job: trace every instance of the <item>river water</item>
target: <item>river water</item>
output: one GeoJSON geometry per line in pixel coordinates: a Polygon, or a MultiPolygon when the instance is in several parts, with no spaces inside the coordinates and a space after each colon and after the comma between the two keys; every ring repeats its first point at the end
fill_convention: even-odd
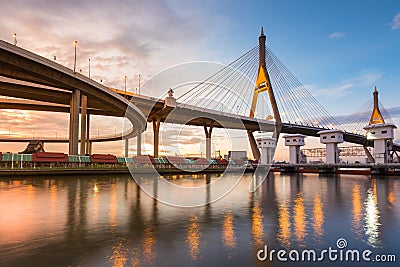
{"type": "MultiPolygon", "coordinates": [[[[297,262],[296,254],[286,262],[282,262],[275,255],[260,262],[266,250],[286,250],[286,259],[291,251],[314,250],[318,253],[330,247],[339,251],[349,249],[364,251],[369,249],[372,253],[367,260],[376,255],[382,255],[387,258],[395,254],[398,265],[400,258],[400,179],[388,177],[373,179],[367,176],[345,175],[335,176],[312,174],[285,174],[271,173],[259,189],[252,194],[248,190],[253,178],[251,174],[245,174],[229,194],[213,203],[197,207],[175,207],[155,200],[140,189],[130,175],[72,177],[20,178],[0,178],[0,266],[39,266],[43,267],[70,266],[276,266],[318,265],[347,266],[370,266],[371,262],[364,260],[349,262],[339,258],[334,261],[325,256],[322,262],[297,262]],[[339,247],[338,239],[348,244],[344,247],[339,247]]],[[[167,179],[180,186],[210,184],[206,194],[182,195],[183,200],[191,198],[207,199],[213,191],[213,181],[220,179],[237,179],[233,173],[221,177],[217,175],[179,175],[161,178],[141,177],[151,183],[161,179],[167,179]]],[[[154,187],[157,192],[164,193],[165,187],[161,183],[154,187]]],[[[392,262],[385,262],[375,266],[397,266],[392,262]]]]}

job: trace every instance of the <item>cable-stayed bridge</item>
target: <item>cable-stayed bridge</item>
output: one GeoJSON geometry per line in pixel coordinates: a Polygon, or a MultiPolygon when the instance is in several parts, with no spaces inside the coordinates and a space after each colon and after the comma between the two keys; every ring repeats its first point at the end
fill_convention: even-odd
{"type": "MultiPolygon", "coordinates": [[[[266,37],[262,30],[259,39],[259,44],[228,65],[222,68],[208,78],[177,96],[170,95],[164,99],[157,99],[107,87],[52,61],[0,40],[0,76],[12,79],[0,82],[0,95],[14,98],[0,101],[0,108],[9,108],[70,113],[69,138],[52,138],[40,137],[43,142],[69,142],[69,154],[75,155],[91,153],[90,146],[91,142],[133,138],[144,131],[148,122],[153,123],[154,145],[154,156],[158,158],[159,135],[160,123],[165,122],[203,126],[206,137],[206,154],[208,159],[211,155],[212,128],[246,129],[254,156],[258,160],[259,154],[253,133],[259,131],[273,133],[273,137],[278,138],[281,133],[298,134],[309,136],[319,136],[318,132],[329,129],[342,130],[344,141],[366,147],[372,146],[374,142],[368,141],[362,128],[365,118],[369,116],[366,111],[356,121],[354,117],[340,124],[295,77],[266,45],[266,37]],[[127,117],[133,126],[126,132],[113,136],[89,138],[90,114],[110,116],[127,117]],[[77,150],[81,142],[80,152],[77,150]]],[[[0,141],[27,141],[24,137],[3,136],[0,141]]],[[[393,151],[399,151],[399,145],[392,144],[393,151]]],[[[138,153],[140,154],[140,138],[138,138],[138,153]]]]}

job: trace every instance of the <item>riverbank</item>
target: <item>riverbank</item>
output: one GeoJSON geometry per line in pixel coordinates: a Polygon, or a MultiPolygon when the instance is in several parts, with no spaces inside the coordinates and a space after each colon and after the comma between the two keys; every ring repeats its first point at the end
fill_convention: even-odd
{"type": "MultiPolygon", "coordinates": [[[[4,169],[0,170],[0,177],[21,176],[53,176],[55,175],[60,176],[83,175],[99,175],[122,174],[129,174],[130,172],[127,167],[121,167],[117,168],[57,168],[35,169],[4,169]]],[[[229,172],[251,172],[251,169],[235,168],[217,168],[195,169],[164,168],[160,168],[156,169],[152,168],[135,168],[133,173],[153,173],[156,171],[160,174],[182,174],[205,173],[221,173],[226,171],[229,172]]]]}

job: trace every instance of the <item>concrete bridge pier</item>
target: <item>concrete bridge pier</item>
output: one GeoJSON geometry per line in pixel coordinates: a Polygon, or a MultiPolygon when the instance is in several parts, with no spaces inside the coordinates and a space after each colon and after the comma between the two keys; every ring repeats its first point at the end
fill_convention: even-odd
{"type": "Polygon", "coordinates": [[[211,159],[211,140],[213,125],[213,123],[210,123],[212,124],[208,127],[209,126],[204,126],[204,130],[206,138],[206,159],[209,160],[211,159]]]}
{"type": "Polygon", "coordinates": [[[129,153],[129,139],[124,139],[124,157],[128,157],[129,153]]]}
{"type": "Polygon", "coordinates": [[[78,155],[79,130],[79,120],[80,98],[80,90],[76,89],[72,92],[71,100],[70,101],[70,116],[69,137],[69,154],[72,155],[78,155]]]}
{"type": "Polygon", "coordinates": [[[86,117],[86,137],[85,150],[86,154],[91,154],[91,144],[89,134],[90,136],[90,114],[87,114],[86,117]]]}
{"type": "Polygon", "coordinates": [[[331,129],[333,130],[328,130],[318,131],[320,132],[316,133],[320,135],[320,141],[322,144],[326,144],[326,163],[329,164],[334,164],[339,163],[339,151],[337,145],[344,142],[343,135],[343,131],[339,130],[331,129]]]}
{"type": "Polygon", "coordinates": [[[141,141],[142,137],[140,132],[137,136],[137,155],[139,156],[141,155],[142,145],[142,139],[141,141]]]}
{"type": "Polygon", "coordinates": [[[153,119],[152,124],[153,122],[153,136],[154,150],[153,148],[154,154],[154,158],[158,158],[159,154],[159,133],[160,123],[161,121],[159,117],[155,118],[157,119],[153,119]]]}
{"type": "Polygon", "coordinates": [[[300,149],[301,146],[305,145],[305,144],[304,140],[305,136],[301,134],[294,134],[292,135],[286,135],[282,137],[285,139],[285,146],[289,146],[290,161],[289,162],[293,164],[297,164],[302,163],[303,156],[300,149]]]}
{"type": "Polygon", "coordinates": [[[276,140],[275,138],[267,137],[259,137],[261,138],[257,138],[257,145],[260,150],[260,158],[258,162],[259,165],[271,165],[273,161],[274,153],[276,146],[276,140]]]}
{"type": "Polygon", "coordinates": [[[87,121],[87,97],[86,95],[82,95],[81,98],[81,134],[80,151],[80,155],[82,155],[82,156],[86,154],[86,146],[87,130],[88,126],[87,121]]]}

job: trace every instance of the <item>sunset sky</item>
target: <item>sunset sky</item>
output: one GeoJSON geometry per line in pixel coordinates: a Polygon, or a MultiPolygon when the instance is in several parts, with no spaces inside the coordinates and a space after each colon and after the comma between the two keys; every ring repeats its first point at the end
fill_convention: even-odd
{"type": "MultiPolygon", "coordinates": [[[[377,86],[382,104],[389,112],[392,121],[400,125],[399,83],[400,61],[400,2],[395,0],[305,1],[192,1],[176,0],[172,1],[86,0],[81,1],[21,0],[8,1],[0,0],[0,39],[12,43],[14,32],[17,37],[17,45],[52,60],[56,57],[56,62],[72,69],[74,53],[72,42],[77,39],[77,69],[86,76],[88,72],[88,59],[91,58],[91,78],[108,86],[123,89],[123,75],[127,76],[127,90],[135,93],[140,73],[142,86],[155,74],[177,64],[196,61],[208,61],[228,64],[256,45],[261,26],[263,26],[267,37],[267,45],[333,116],[347,115],[360,110],[362,106],[372,98],[373,86],[377,86]]],[[[0,134],[17,134],[37,136],[67,136],[69,116],[65,114],[9,110],[1,110],[0,115],[0,134]]],[[[180,134],[181,154],[199,154],[204,148],[204,134],[202,128],[184,127],[180,134]]],[[[222,131],[215,131],[214,148],[224,153],[231,149],[248,149],[244,133],[222,131]],[[235,136],[227,142],[228,135],[235,136]]],[[[113,134],[122,128],[122,119],[108,119],[92,116],[91,135],[113,134]]],[[[122,155],[122,145],[118,142],[94,145],[94,152],[122,155]]],[[[27,144],[16,144],[0,143],[0,151],[22,151],[27,144]]],[[[145,137],[145,153],[152,153],[150,124],[145,137]]],[[[67,151],[67,145],[48,145],[48,151],[67,151]]],[[[159,92],[141,92],[142,94],[155,96],[165,93],[167,86],[159,92]]],[[[284,158],[288,151],[282,148],[277,152],[277,160],[284,158]]],[[[318,145],[315,140],[308,143],[313,148],[318,145]]],[[[400,141],[400,135],[396,131],[396,138],[400,141]]],[[[132,151],[136,148],[132,140],[132,151]]]]}

